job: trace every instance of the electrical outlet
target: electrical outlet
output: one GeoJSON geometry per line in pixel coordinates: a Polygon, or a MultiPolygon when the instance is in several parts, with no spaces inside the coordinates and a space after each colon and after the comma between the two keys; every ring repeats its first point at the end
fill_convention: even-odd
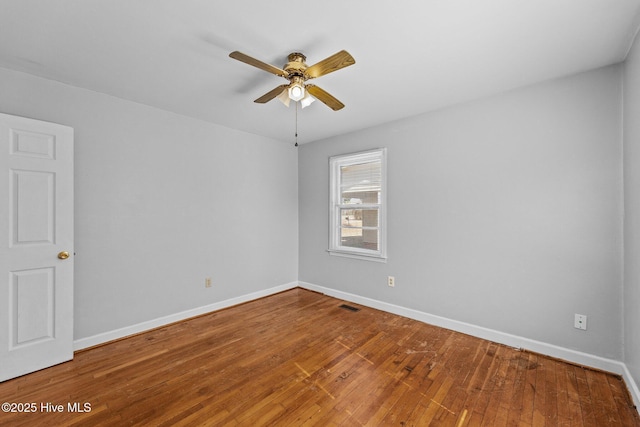
{"type": "Polygon", "coordinates": [[[394,287],[395,285],[395,280],[394,276],[388,276],[388,286],[390,287],[394,287]]]}
{"type": "Polygon", "coordinates": [[[205,278],[205,287],[208,288],[212,287],[212,281],[210,277],[206,277],[208,278],[205,278]]]}
{"type": "Polygon", "coordinates": [[[576,329],[587,330],[587,316],[585,315],[579,314],[575,314],[574,321],[574,326],[576,329]]]}

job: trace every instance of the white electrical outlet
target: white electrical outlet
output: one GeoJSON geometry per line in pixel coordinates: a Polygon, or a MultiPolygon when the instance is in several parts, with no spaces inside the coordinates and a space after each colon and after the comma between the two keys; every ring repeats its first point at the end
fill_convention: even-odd
{"type": "Polygon", "coordinates": [[[388,286],[390,287],[394,287],[395,285],[395,280],[394,276],[388,276],[388,286]]]}
{"type": "Polygon", "coordinates": [[[587,316],[585,315],[579,314],[575,314],[574,321],[574,327],[578,329],[585,330],[587,330],[587,316]]]}

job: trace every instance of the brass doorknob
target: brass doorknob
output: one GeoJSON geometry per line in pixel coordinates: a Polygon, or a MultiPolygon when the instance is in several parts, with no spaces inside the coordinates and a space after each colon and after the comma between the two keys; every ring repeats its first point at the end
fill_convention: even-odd
{"type": "Polygon", "coordinates": [[[69,258],[70,255],[69,252],[65,251],[63,251],[58,253],[58,258],[62,260],[69,258]]]}

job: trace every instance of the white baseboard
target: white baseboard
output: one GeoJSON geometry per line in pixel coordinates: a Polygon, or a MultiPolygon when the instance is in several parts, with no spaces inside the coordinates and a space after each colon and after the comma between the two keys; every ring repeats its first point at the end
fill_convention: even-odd
{"type": "Polygon", "coordinates": [[[416,320],[498,343],[546,355],[580,365],[590,367],[617,374],[622,376],[627,386],[636,406],[640,408],[640,392],[637,385],[623,362],[605,358],[518,336],[450,319],[353,294],[304,282],[298,282],[299,287],[318,292],[334,297],[416,320]]]}
{"type": "Polygon", "coordinates": [[[172,323],[236,305],[253,300],[298,287],[297,281],[229,299],[166,316],[118,329],[75,340],[73,344],[74,351],[80,350],[115,340],[163,326],[172,323]]]}

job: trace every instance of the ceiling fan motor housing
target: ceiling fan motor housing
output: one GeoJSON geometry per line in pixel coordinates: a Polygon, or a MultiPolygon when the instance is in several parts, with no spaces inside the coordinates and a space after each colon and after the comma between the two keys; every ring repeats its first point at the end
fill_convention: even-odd
{"type": "Polygon", "coordinates": [[[306,60],[306,56],[299,52],[295,52],[288,55],[288,62],[283,69],[289,74],[290,81],[292,76],[296,76],[303,77],[303,80],[307,80],[304,76],[304,72],[307,68],[306,60]]]}

